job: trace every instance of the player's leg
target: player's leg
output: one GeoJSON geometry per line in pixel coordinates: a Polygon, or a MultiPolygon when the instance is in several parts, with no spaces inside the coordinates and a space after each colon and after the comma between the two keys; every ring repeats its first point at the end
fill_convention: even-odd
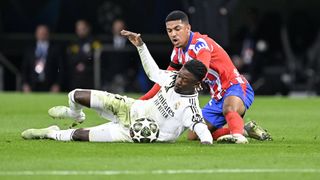
{"type": "MultiPolygon", "coordinates": [[[[244,121],[241,116],[242,115],[243,115],[245,111],[245,107],[242,101],[239,97],[235,96],[229,96],[224,99],[223,108],[223,115],[224,115],[230,131],[231,136],[230,134],[228,137],[228,135],[220,137],[220,141],[223,142],[223,141],[228,142],[228,141],[232,143],[234,140],[234,143],[248,143],[247,139],[243,136],[244,130],[244,121]]],[[[219,137],[218,140],[219,142],[219,137]]]]}
{"type": "Polygon", "coordinates": [[[105,92],[107,91],[91,90],[87,90],[77,89],[69,93],[69,103],[70,109],[76,112],[82,112],[82,107],[84,106],[93,109],[100,115],[110,120],[114,120],[115,118],[114,114],[116,114],[116,112],[112,112],[117,110],[117,108],[115,107],[111,107],[107,104],[113,104],[114,100],[114,97],[118,97],[111,93],[105,92]]]}
{"type": "Polygon", "coordinates": [[[70,141],[74,139],[72,139],[73,133],[77,130],[75,129],[60,130],[60,128],[59,127],[54,125],[46,128],[38,129],[28,129],[22,132],[21,135],[24,139],[51,139],[59,141],[70,141]]]}
{"type": "Polygon", "coordinates": [[[74,141],[89,141],[89,134],[90,130],[85,130],[87,129],[79,128],[81,129],[76,129],[73,133],[71,139],[74,141]]]}
{"type": "Polygon", "coordinates": [[[236,96],[229,96],[225,98],[223,106],[223,115],[224,115],[230,130],[231,134],[243,134],[244,128],[244,122],[241,116],[242,115],[244,114],[245,110],[244,104],[240,98],[236,96]]]}
{"type": "Polygon", "coordinates": [[[47,128],[39,129],[29,129],[22,132],[21,135],[24,139],[50,139],[60,141],[79,141],[102,142],[132,142],[131,136],[130,138],[128,128],[123,127],[122,124],[111,122],[105,124],[89,128],[74,129],[60,130],[58,126],[51,126],[47,128]]]}
{"type": "Polygon", "coordinates": [[[240,132],[244,132],[243,134],[249,137],[259,140],[272,140],[271,135],[263,128],[259,126],[256,122],[252,121],[247,122],[244,126],[243,117],[246,111],[251,105],[254,99],[254,93],[252,87],[248,84],[239,84],[231,86],[227,91],[226,96],[224,100],[224,107],[223,112],[226,118],[231,134],[239,133],[240,132]],[[232,112],[238,112],[237,113],[232,112]]]}
{"type": "Polygon", "coordinates": [[[79,122],[83,121],[85,116],[82,110],[83,106],[94,109],[103,117],[112,121],[119,121],[126,126],[130,126],[130,110],[131,106],[135,101],[134,99],[119,95],[106,92],[106,91],[91,90],[75,89],[69,93],[68,98],[69,96],[69,107],[62,106],[58,106],[51,108],[48,112],[50,116],[57,118],[66,118],[66,117],[75,119],[79,122]]]}
{"type": "MultiPolygon", "coordinates": [[[[129,130],[121,125],[121,124],[113,122],[109,122],[101,125],[89,128],[85,128],[77,129],[71,134],[70,135],[70,140],[77,141],[102,142],[132,142],[132,140],[130,136],[129,135],[129,130]]],[[[54,132],[57,133],[59,132],[54,132]]],[[[60,139],[55,139],[58,140],[60,139]]]]}
{"type": "Polygon", "coordinates": [[[130,123],[130,113],[131,107],[135,100],[131,98],[128,98],[128,97],[101,91],[92,90],[91,93],[91,98],[90,107],[96,110],[101,116],[111,120],[115,122],[119,122],[123,125],[129,127],[130,123]]]}
{"type": "MultiPolygon", "coordinates": [[[[82,129],[85,131],[89,132],[87,137],[90,142],[133,142],[129,134],[129,129],[125,127],[120,123],[114,122],[110,122],[95,127],[82,129]]],[[[74,136],[79,136],[76,134],[74,134],[74,136]]],[[[76,138],[78,137],[73,137],[76,138]]]]}
{"type": "MultiPolygon", "coordinates": [[[[223,114],[230,130],[231,137],[235,138],[237,144],[238,143],[248,143],[247,139],[243,136],[244,132],[244,121],[242,117],[245,113],[248,108],[250,107],[254,99],[254,93],[250,85],[251,84],[245,83],[247,84],[239,84],[233,85],[227,89],[226,93],[223,98],[223,114]]],[[[229,139],[231,138],[227,135],[218,139],[219,140],[224,141],[224,139],[229,139]]]]}
{"type": "Polygon", "coordinates": [[[58,126],[54,125],[52,126],[50,126],[46,128],[40,129],[28,129],[22,132],[21,135],[24,139],[43,139],[47,138],[47,134],[54,131],[58,131],[61,129],[58,126]]]}
{"type": "Polygon", "coordinates": [[[91,92],[90,90],[76,89],[70,92],[69,91],[68,97],[69,107],[63,106],[55,106],[48,110],[48,113],[51,117],[56,118],[70,118],[74,119],[78,122],[83,122],[85,119],[85,115],[82,110],[84,106],[89,107],[90,107],[90,96],[91,92]]]}

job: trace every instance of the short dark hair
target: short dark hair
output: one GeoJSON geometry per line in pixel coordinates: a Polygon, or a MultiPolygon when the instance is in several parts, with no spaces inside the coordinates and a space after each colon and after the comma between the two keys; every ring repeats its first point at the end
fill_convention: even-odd
{"type": "Polygon", "coordinates": [[[183,67],[185,68],[196,77],[198,81],[202,81],[205,77],[207,73],[207,68],[201,61],[193,59],[194,60],[191,60],[186,63],[185,63],[183,67]]]}
{"type": "Polygon", "coordinates": [[[182,11],[178,10],[175,10],[168,14],[165,20],[165,22],[171,21],[180,20],[185,23],[189,24],[189,20],[187,14],[182,11]]]}

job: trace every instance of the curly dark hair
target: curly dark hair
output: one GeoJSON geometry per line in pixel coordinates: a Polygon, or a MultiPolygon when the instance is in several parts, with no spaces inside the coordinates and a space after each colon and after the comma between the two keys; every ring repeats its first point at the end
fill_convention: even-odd
{"type": "Polygon", "coordinates": [[[184,67],[197,78],[198,81],[202,81],[205,77],[207,73],[207,68],[201,61],[193,59],[194,60],[191,60],[184,64],[184,67]]]}

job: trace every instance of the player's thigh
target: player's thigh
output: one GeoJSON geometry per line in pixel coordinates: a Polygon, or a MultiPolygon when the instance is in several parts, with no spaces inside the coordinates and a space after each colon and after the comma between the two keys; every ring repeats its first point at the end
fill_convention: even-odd
{"type": "Polygon", "coordinates": [[[92,91],[91,92],[91,107],[97,110],[102,111],[107,114],[111,113],[116,116],[119,121],[123,124],[127,126],[129,126],[130,122],[130,112],[132,104],[136,101],[134,99],[116,94],[111,93],[104,91],[98,91],[94,90],[92,91]]]}
{"type": "Polygon", "coordinates": [[[226,93],[223,98],[223,110],[224,114],[231,111],[235,111],[239,113],[240,115],[244,115],[245,111],[250,107],[254,100],[254,92],[252,88],[249,83],[245,83],[247,84],[239,84],[233,85],[227,89],[226,93]]]}
{"type": "Polygon", "coordinates": [[[214,129],[223,127],[226,123],[225,119],[222,112],[223,110],[223,101],[217,101],[213,99],[211,99],[202,109],[202,113],[205,120],[207,124],[210,129],[211,130],[215,130],[214,129]],[[212,129],[211,128],[212,126],[212,129]]]}
{"type": "Polygon", "coordinates": [[[229,96],[225,98],[223,106],[223,113],[224,115],[228,113],[229,112],[236,112],[241,115],[244,114],[246,109],[242,100],[242,99],[237,96],[229,96]]]}
{"type": "Polygon", "coordinates": [[[132,140],[129,134],[129,129],[124,127],[124,126],[119,123],[111,122],[94,127],[88,128],[85,129],[88,130],[89,130],[89,141],[92,142],[132,142],[132,140]]]}

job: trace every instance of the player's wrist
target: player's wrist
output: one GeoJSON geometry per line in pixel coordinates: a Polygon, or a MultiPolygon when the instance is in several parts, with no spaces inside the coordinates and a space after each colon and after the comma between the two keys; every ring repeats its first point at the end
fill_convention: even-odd
{"type": "Polygon", "coordinates": [[[141,47],[146,44],[142,41],[138,43],[137,42],[137,47],[141,47]]]}

